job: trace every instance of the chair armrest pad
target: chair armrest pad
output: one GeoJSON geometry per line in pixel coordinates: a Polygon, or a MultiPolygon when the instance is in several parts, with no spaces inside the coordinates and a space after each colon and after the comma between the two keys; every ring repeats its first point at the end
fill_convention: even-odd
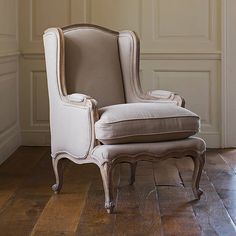
{"type": "Polygon", "coordinates": [[[76,93],[72,93],[74,94],[67,95],[63,97],[63,101],[68,104],[76,105],[81,106],[91,106],[92,108],[96,108],[97,106],[97,101],[93,98],[90,96],[84,94],[76,93]]]}
{"type": "Polygon", "coordinates": [[[173,98],[175,94],[169,91],[161,90],[151,90],[153,91],[149,91],[148,90],[147,95],[157,98],[164,99],[171,99],[173,98]]]}
{"type": "Polygon", "coordinates": [[[169,91],[161,90],[151,90],[153,91],[149,91],[144,95],[147,97],[152,99],[156,99],[162,101],[175,101],[178,106],[182,106],[183,107],[185,106],[185,102],[184,98],[183,98],[179,95],[175,93],[169,91]]]}
{"type": "Polygon", "coordinates": [[[83,102],[87,99],[91,99],[91,97],[83,94],[75,93],[73,94],[67,95],[68,100],[76,102],[83,102]]]}

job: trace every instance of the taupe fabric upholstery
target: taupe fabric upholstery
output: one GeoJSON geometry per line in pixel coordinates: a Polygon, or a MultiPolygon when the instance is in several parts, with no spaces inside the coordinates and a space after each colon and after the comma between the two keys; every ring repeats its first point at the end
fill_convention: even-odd
{"type": "Polygon", "coordinates": [[[172,104],[151,103],[147,104],[143,103],[131,103],[129,104],[114,105],[99,109],[100,118],[95,125],[95,130],[96,138],[105,144],[133,143],[140,142],[155,142],[162,141],[183,139],[196,134],[199,130],[199,117],[186,109],[172,104]]]}
{"type": "Polygon", "coordinates": [[[99,107],[117,104],[125,103],[122,74],[119,56],[118,39],[118,33],[110,31],[106,31],[99,29],[91,28],[87,26],[87,27],[74,28],[64,29],[65,45],[65,73],[67,92],[69,93],[79,93],[88,94],[96,99],[98,102],[99,107]]]}
{"type": "MultiPolygon", "coordinates": [[[[85,158],[96,143],[94,123],[99,119],[99,114],[97,114],[97,108],[109,105],[140,102],[145,103],[158,103],[183,105],[184,101],[180,96],[171,92],[158,90],[149,92],[145,94],[141,91],[139,75],[139,41],[136,35],[130,31],[116,32],[96,26],[83,24],[66,27],[62,29],[56,28],[52,28],[47,30],[44,35],[45,56],[46,60],[50,108],[50,123],[51,135],[52,157],[62,152],[68,153],[79,159],[85,158]]],[[[138,140],[129,140],[129,142],[135,142],[138,140]]],[[[159,138],[151,141],[160,140],[159,138]]]]}

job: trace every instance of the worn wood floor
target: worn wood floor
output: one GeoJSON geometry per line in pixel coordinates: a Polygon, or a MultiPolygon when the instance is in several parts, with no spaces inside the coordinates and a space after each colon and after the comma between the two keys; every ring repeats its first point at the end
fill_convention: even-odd
{"type": "Polygon", "coordinates": [[[236,235],[236,150],[214,150],[208,151],[206,164],[201,183],[204,193],[200,201],[194,201],[190,186],[193,166],[190,159],[175,160],[173,159],[154,165],[150,163],[140,163],[137,169],[137,177],[134,186],[128,186],[129,168],[125,165],[118,167],[115,176],[115,180],[118,187],[116,191],[116,213],[112,215],[107,214],[103,207],[104,203],[104,197],[102,184],[98,168],[93,165],[76,165],[67,161],[65,166],[64,185],[60,195],[54,195],[50,188],[54,181],[49,148],[45,147],[20,147],[7,161],[0,166],[0,236],[6,236],[11,235],[15,236],[40,235],[44,236],[67,235],[158,235],[204,235],[209,236],[213,235],[232,236],[236,235]]]}

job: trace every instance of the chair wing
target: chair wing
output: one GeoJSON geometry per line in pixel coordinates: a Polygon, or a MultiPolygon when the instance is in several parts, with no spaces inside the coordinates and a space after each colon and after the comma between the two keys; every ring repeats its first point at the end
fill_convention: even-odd
{"type": "Polygon", "coordinates": [[[59,153],[67,153],[77,158],[86,158],[88,153],[95,145],[94,130],[94,123],[96,119],[96,101],[90,97],[82,94],[77,94],[67,95],[64,74],[64,45],[63,34],[60,29],[53,28],[46,31],[44,35],[45,59],[46,59],[47,75],[48,86],[50,106],[50,122],[51,136],[52,156],[55,156],[59,153]]]}
{"type": "Polygon", "coordinates": [[[123,74],[123,78],[126,98],[126,102],[160,102],[175,103],[179,106],[183,106],[184,108],[185,103],[183,98],[176,94],[168,91],[157,90],[146,92],[148,93],[143,93],[140,83],[139,71],[140,51],[140,43],[138,38],[134,32],[130,31],[122,31],[119,35],[119,45],[121,64],[123,74]]]}

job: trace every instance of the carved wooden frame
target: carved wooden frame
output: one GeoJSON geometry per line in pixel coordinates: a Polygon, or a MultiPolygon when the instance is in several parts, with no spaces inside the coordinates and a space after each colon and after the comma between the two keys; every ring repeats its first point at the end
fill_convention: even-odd
{"type": "Polygon", "coordinates": [[[99,167],[103,183],[104,190],[105,196],[105,208],[108,213],[112,213],[115,206],[113,192],[114,194],[113,175],[113,171],[116,165],[122,163],[126,163],[130,164],[131,175],[130,176],[130,182],[131,186],[135,181],[136,166],[139,161],[159,162],[171,158],[175,158],[179,159],[185,157],[190,157],[193,161],[194,165],[194,169],[192,177],[192,190],[194,194],[195,198],[199,200],[202,193],[203,193],[199,186],[201,176],[205,161],[205,152],[199,152],[195,150],[177,151],[173,150],[173,151],[166,153],[155,155],[148,153],[141,153],[133,155],[127,155],[117,156],[113,159],[109,161],[105,161],[101,163],[91,156],[84,160],[78,159],[66,153],[62,153],[52,158],[53,167],[56,179],[56,184],[52,185],[52,189],[55,193],[59,193],[62,187],[63,180],[62,159],[68,159],[72,161],[77,164],[95,163],[99,167]]]}

